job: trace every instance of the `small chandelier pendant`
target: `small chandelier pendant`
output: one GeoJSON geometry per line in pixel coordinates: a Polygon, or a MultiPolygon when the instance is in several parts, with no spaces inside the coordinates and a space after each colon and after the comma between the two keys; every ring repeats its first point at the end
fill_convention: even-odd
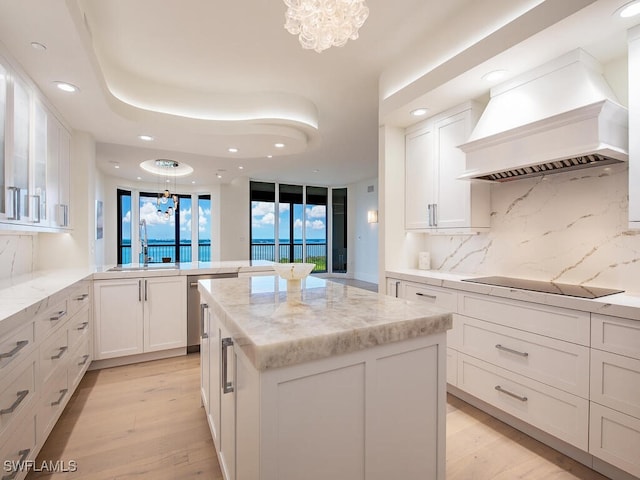
{"type": "Polygon", "coordinates": [[[287,7],[285,15],[285,29],[290,33],[298,36],[300,43],[304,49],[311,49],[320,52],[332,46],[344,46],[350,38],[354,40],[358,38],[358,31],[366,21],[369,11],[364,0],[283,0],[287,7]]]}

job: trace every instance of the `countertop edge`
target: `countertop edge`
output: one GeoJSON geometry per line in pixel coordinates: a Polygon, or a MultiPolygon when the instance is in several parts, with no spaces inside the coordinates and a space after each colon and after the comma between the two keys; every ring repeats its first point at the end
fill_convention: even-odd
{"type": "Polygon", "coordinates": [[[483,294],[510,299],[542,304],[592,313],[631,319],[640,321],[640,295],[624,293],[609,295],[595,299],[589,299],[536,292],[505,287],[493,286],[462,281],[462,280],[479,276],[470,274],[457,274],[427,270],[409,269],[385,270],[385,277],[414,282],[437,287],[448,288],[471,293],[483,294]]]}

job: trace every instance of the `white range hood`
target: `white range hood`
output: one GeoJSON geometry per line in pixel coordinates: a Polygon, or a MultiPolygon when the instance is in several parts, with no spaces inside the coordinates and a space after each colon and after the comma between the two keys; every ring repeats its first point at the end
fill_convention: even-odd
{"type": "Polygon", "coordinates": [[[582,50],[578,49],[492,89],[490,101],[467,142],[459,147],[466,153],[466,170],[460,179],[504,182],[527,177],[562,172],[575,169],[628,161],[628,112],[618,101],[603,76],[601,68],[597,61],[582,50]]]}

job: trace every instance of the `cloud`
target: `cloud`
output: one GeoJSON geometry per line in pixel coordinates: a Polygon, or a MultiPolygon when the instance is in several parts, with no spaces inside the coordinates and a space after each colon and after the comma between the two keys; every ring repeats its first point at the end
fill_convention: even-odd
{"type": "Polygon", "coordinates": [[[204,232],[207,230],[208,222],[209,217],[210,219],[211,214],[211,210],[209,209],[204,209],[201,207],[199,207],[199,213],[198,217],[199,229],[200,232],[204,232]]]}
{"type": "Polygon", "coordinates": [[[275,204],[270,202],[252,202],[252,226],[256,228],[273,225],[275,224],[275,204]]]}
{"type": "Polygon", "coordinates": [[[148,226],[157,225],[173,225],[175,220],[175,216],[171,215],[168,219],[163,215],[158,215],[157,210],[156,204],[151,202],[145,202],[140,210],[140,220],[145,219],[148,226]]]}
{"type": "Polygon", "coordinates": [[[326,206],[322,205],[316,205],[311,208],[307,207],[306,210],[306,217],[309,218],[319,218],[323,219],[326,218],[326,206]]]}
{"type": "Polygon", "coordinates": [[[122,219],[123,223],[130,223],[131,221],[131,211],[129,210],[122,219]]]}
{"type": "Polygon", "coordinates": [[[320,220],[315,220],[313,221],[307,220],[306,223],[307,228],[310,228],[314,230],[322,230],[326,227],[325,226],[324,222],[320,220]]]}

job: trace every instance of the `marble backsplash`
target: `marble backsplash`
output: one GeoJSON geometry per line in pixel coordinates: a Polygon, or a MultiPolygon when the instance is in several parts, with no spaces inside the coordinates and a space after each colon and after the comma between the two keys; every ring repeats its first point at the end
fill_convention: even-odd
{"type": "Polygon", "coordinates": [[[34,268],[34,244],[36,240],[35,236],[27,234],[7,234],[0,232],[0,279],[3,279],[32,272],[34,268]]]}
{"type": "Polygon", "coordinates": [[[567,283],[583,284],[624,289],[629,292],[640,293],[640,231],[628,230],[628,169],[626,163],[609,167],[599,167],[491,185],[491,232],[468,236],[450,236],[426,235],[425,248],[431,252],[431,268],[436,270],[483,275],[501,275],[567,283]]]}

